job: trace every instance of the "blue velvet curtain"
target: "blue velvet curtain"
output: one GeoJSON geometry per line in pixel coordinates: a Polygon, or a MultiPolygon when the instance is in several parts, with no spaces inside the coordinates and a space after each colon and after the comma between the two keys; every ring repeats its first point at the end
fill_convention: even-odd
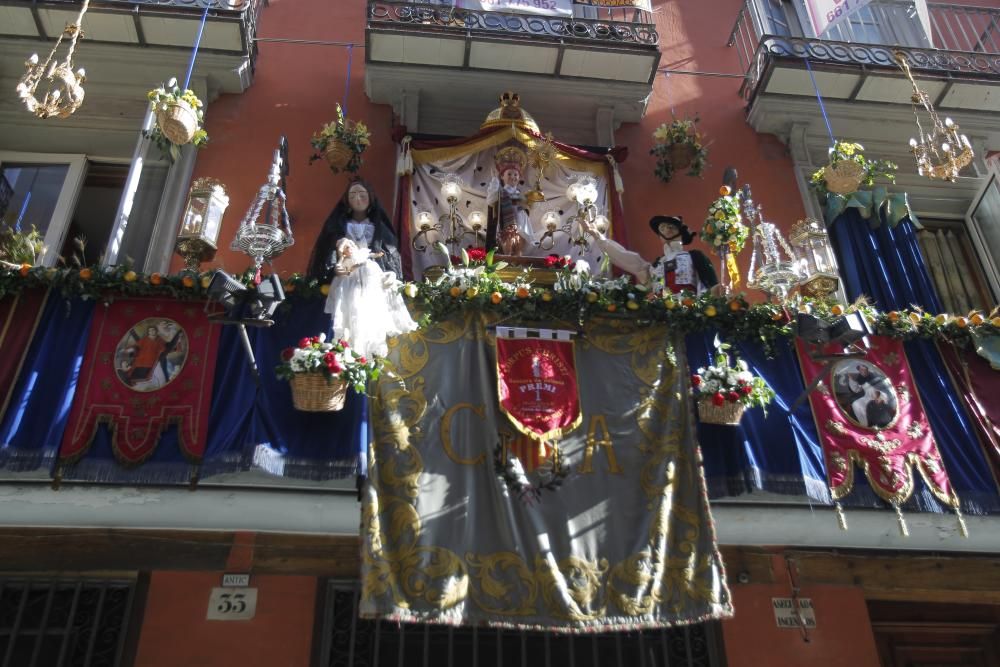
{"type": "MultiPolygon", "coordinates": [[[[367,452],[367,399],[350,391],[344,410],[336,413],[307,413],[293,410],[289,384],[278,380],[273,372],[282,349],[295,345],[302,336],[330,333],[330,317],[323,312],[323,301],[292,299],[277,313],[275,326],[248,331],[260,372],[260,388],[254,381],[237,327],[225,325],[221,332],[209,418],[208,439],[202,463],[187,460],[180,450],[175,426],[165,431],[153,455],[140,466],[123,468],[114,457],[108,430],[102,426],[86,455],[78,462],[61,470],[64,479],[129,483],[186,483],[192,479],[258,468],[281,476],[319,480],[354,476],[367,452]]],[[[0,470],[25,471],[52,467],[57,458],[87,345],[95,302],[52,297],[49,301],[0,426],[0,470]]]]}
{"type": "MultiPolygon", "coordinates": [[[[848,209],[835,220],[829,230],[831,241],[837,254],[845,290],[850,300],[866,294],[882,310],[902,309],[914,305],[921,305],[931,312],[941,312],[941,305],[923,259],[913,226],[907,219],[892,229],[885,223],[873,229],[854,209],[848,209]]],[[[992,479],[987,461],[957,392],[948,379],[946,369],[933,342],[918,340],[905,343],[906,352],[922,401],[952,483],[962,502],[963,508],[971,513],[984,513],[1000,509],[998,490],[992,479]]],[[[919,509],[941,510],[940,505],[920,483],[914,501],[919,509]]],[[[873,504],[879,502],[868,489],[868,501],[873,504]]],[[[859,497],[864,496],[864,489],[858,489],[859,497]]]]}
{"type": "Polygon", "coordinates": [[[0,424],[0,468],[16,472],[35,470],[50,466],[55,461],[68,417],[86,349],[94,307],[94,301],[66,300],[52,294],[48,300],[11,396],[11,400],[0,424]]]}
{"type": "MultiPolygon", "coordinates": [[[[765,414],[761,409],[747,410],[739,426],[733,427],[699,423],[698,432],[710,497],[732,496],[759,491],[805,496],[823,502],[830,502],[822,453],[808,401],[803,401],[794,412],[790,409],[795,400],[805,389],[794,347],[788,341],[779,341],[776,345],[774,358],[768,359],[759,345],[740,343],[734,344],[732,351],[747,362],[752,372],[763,377],[777,395],[765,414]]],[[[688,361],[692,372],[712,363],[714,333],[688,335],[686,340],[688,361]]]]}

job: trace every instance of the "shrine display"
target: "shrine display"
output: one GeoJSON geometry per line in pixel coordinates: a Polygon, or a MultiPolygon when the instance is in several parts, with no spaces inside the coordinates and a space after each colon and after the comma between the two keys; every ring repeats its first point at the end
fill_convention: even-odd
{"type": "Polygon", "coordinates": [[[615,195],[623,191],[616,164],[625,151],[610,148],[607,153],[586,151],[557,141],[551,134],[545,135],[521,104],[519,94],[507,91],[500,96],[500,106],[486,117],[478,134],[461,140],[423,141],[402,138],[400,161],[400,209],[401,251],[404,263],[418,279],[428,271],[440,271],[441,260],[435,245],[443,242],[451,256],[471,247],[498,248],[503,260],[523,267],[552,254],[586,260],[595,273],[602,272],[600,251],[593,247],[593,236],[584,231],[584,223],[619,237],[623,228],[614,226],[622,204],[615,195]]]}

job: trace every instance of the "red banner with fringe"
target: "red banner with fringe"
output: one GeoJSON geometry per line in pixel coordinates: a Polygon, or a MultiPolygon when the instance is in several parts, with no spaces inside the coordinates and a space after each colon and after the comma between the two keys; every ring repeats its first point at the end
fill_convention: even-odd
{"type": "Polygon", "coordinates": [[[200,461],[204,453],[219,333],[219,327],[210,325],[203,311],[202,304],[161,299],[122,299],[96,310],[78,387],[60,451],[60,462],[72,463],[84,455],[89,448],[101,423],[108,424],[115,457],[124,465],[139,465],[153,453],[163,432],[172,424],[176,424],[181,451],[192,461],[200,461]]]}
{"type": "MultiPolygon", "coordinates": [[[[806,383],[821,375],[821,381],[809,396],[825,456],[828,481],[833,499],[839,499],[849,494],[854,486],[854,463],[862,469],[876,494],[886,501],[898,506],[910,498],[914,489],[914,467],[918,470],[930,490],[941,502],[950,507],[958,507],[958,499],[953,490],[913,380],[902,342],[891,338],[872,336],[867,354],[862,358],[845,358],[825,367],[810,357],[801,340],[796,343],[806,383]]],[[[843,348],[832,344],[822,351],[823,355],[840,354],[843,348]]]]}
{"type": "Polygon", "coordinates": [[[521,433],[537,441],[559,438],[579,425],[582,421],[575,363],[573,341],[535,339],[509,339],[498,336],[496,340],[498,388],[501,409],[521,433]]]}

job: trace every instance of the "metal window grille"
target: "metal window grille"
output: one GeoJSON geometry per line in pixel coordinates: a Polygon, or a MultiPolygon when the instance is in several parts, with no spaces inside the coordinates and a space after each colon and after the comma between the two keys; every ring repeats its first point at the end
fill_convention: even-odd
{"type": "Polygon", "coordinates": [[[120,662],[133,600],[135,586],[133,581],[11,579],[0,577],[0,667],[117,667],[120,662]]]}
{"type": "Polygon", "coordinates": [[[723,665],[718,622],[661,630],[621,633],[570,635],[475,627],[454,627],[374,621],[358,618],[358,589],[348,585],[333,583],[328,588],[322,636],[323,665],[327,667],[560,667],[566,665],[577,667],[719,667],[723,665]]]}

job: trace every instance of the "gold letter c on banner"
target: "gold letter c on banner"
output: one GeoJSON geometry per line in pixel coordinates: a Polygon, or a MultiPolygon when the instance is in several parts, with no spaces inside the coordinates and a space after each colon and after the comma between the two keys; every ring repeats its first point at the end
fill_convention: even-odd
{"type": "Polygon", "coordinates": [[[442,445],[447,456],[456,463],[462,465],[477,465],[483,462],[486,458],[486,452],[481,452],[476,458],[465,459],[461,458],[454,450],[452,445],[451,430],[451,423],[454,416],[459,410],[466,409],[471,410],[482,419],[485,419],[485,405],[475,406],[470,403],[461,403],[455,405],[447,410],[441,420],[440,428],[442,445]]]}

